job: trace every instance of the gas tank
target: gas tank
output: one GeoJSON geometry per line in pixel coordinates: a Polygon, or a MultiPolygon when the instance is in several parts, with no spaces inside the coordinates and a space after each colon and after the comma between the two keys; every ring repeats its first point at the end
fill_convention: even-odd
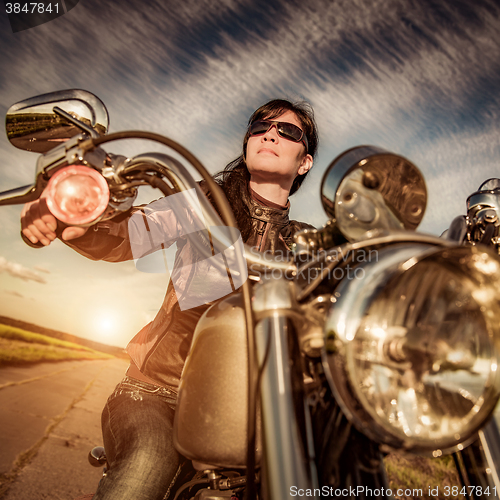
{"type": "MultiPolygon", "coordinates": [[[[174,425],[174,443],[177,450],[191,460],[224,467],[245,467],[247,447],[248,369],[246,328],[243,304],[241,294],[235,293],[217,302],[202,315],[196,327],[191,348],[182,373],[174,425]]],[[[260,420],[258,418],[256,459],[260,462],[260,420]]]]}

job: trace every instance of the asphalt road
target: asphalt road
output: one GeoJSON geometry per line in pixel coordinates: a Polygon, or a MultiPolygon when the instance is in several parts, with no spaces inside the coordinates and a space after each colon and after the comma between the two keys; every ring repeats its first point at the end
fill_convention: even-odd
{"type": "Polygon", "coordinates": [[[25,367],[0,368],[0,486],[0,499],[5,500],[21,500],[34,499],[69,500],[94,491],[102,473],[101,469],[90,467],[86,457],[91,448],[102,443],[100,427],[100,414],[107,398],[117,384],[123,377],[128,364],[123,360],[114,359],[102,361],[72,361],[57,363],[46,363],[25,367]]]}

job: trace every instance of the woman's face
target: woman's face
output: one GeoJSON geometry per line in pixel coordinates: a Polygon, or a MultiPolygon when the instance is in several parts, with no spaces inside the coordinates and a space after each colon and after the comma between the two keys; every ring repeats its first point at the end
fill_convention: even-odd
{"type": "MultiPolygon", "coordinates": [[[[275,126],[272,126],[265,134],[249,137],[246,149],[246,164],[252,180],[256,181],[290,186],[297,175],[306,173],[312,167],[312,156],[306,153],[303,142],[294,142],[279,136],[275,126]]],[[[302,125],[293,111],[287,111],[271,120],[291,123],[302,129],[302,125]]]]}

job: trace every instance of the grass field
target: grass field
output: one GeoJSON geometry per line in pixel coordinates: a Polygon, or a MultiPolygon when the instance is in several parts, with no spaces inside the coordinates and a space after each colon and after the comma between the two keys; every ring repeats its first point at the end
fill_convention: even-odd
{"type": "Polygon", "coordinates": [[[14,364],[25,364],[46,361],[78,360],[89,359],[102,359],[113,358],[112,355],[100,352],[78,344],[50,337],[18,328],[0,324],[0,366],[14,364]]]}
{"type": "Polygon", "coordinates": [[[390,486],[396,499],[407,500],[415,498],[430,499],[446,499],[448,500],[465,498],[460,495],[453,495],[452,487],[457,486],[460,491],[461,485],[452,456],[450,455],[437,458],[430,458],[392,453],[384,459],[390,486]],[[429,495],[429,488],[439,495],[429,495]],[[402,494],[406,491],[407,495],[397,495],[398,488],[402,494]]]}

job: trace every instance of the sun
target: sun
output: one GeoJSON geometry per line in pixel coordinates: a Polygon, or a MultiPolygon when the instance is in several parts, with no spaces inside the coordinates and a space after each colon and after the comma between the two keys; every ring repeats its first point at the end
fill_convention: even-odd
{"type": "Polygon", "coordinates": [[[102,339],[106,338],[108,340],[112,338],[117,336],[119,332],[119,321],[116,315],[108,312],[103,312],[96,315],[93,322],[96,335],[102,339]]]}
{"type": "Polygon", "coordinates": [[[99,323],[99,330],[103,333],[108,333],[112,331],[114,327],[114,323],[112,319],[108,317],[106,318],[101,318],[100,322],[99,323]]]}

